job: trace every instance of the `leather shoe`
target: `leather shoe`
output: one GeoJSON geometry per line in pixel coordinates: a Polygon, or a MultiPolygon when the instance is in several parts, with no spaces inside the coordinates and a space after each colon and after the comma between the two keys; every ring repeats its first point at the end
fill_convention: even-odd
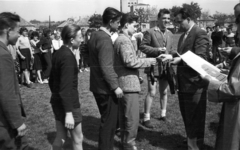
{"type": "Polygon", "coordinates": [[[147,128],[152,128],[150,129],[154,128],[154,127],[151,122],[150,120],[146,120],[148,121],[143,121],[142,125],[143,123],[143,127],[144,126],[147,128]]]}

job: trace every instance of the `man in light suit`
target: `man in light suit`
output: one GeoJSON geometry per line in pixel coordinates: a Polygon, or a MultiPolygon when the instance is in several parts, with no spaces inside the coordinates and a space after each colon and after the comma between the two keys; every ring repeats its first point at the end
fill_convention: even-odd
{"type": "Polygon", "coordinates": [[[18,81],[15,72],[14,62],[10,52],[7,48],[7,45],[12,44],[10,45],[15,45],[17,40],[19,36],[18,29],[18,24],[20,21],[20,16],[10,13],[4,12],[0,14],[0,150],[27,150],[28,148],[25,137],[24,136],[26,132],[26,125],[24,124],[24,120],[25,114],[20,96],[18,81]]]}
{"type": "MultiPolygon", "coordinates": [[[[158,57],[161,57],[163,61],[172,60],[172,63],[177,65],[178,91],[179,89],[178,95],[179,99],[180,109],[184,122],[187,135],[187,140],[188,150],[199,150],[203,146],[204,140],[205,121],[206,115],[206,99],[207,101],[206,92],[206,84],[205,87],[200,76],[197,72],[188,66],[182,61],[180,57],[175,54],[171,55],[163,54],[158,57]]],[[[181,28],[185,31],[181,36],[178,45],[178,50],[177,50],[180,55],[183,54],[189,50],[202,58],[206,60],[207,58],[207,46],[209,42],[206,32],[195,25],[193,20],[194,18],[192,10],[187,8],[183,8],[176,14],[176,21],[180,24],[181,28]]]]}
{"type": "MultiPolygon", "coordinates": [[[[170,22],[170,11],[167,9],[162,9],[159,11],[158,18],[158,26],[152,28],[147,31],[144,35],[142,42],[140,46],[140,50],[148,56],[146,57],[153,57],[153,58],[157,57],[161,54],[166,53],[168,54],[172,49],[173,45],[173,36],[171,32],[167,28],[167,26],[170,22]]],[[[145,100],[143,123],[144,126],[149,128],[153,128],[153,126],[150,121],[150,113],[152,102],[156,94],[157,81],[159,81],[160,104],[161,108],[161,114],[160,120],[166,121],[167,97],[167,91],[168,83],[166,77],[167,76],[162,76],[159,73],[161,65],[164,65],[160,62],[159,65],[154,66],[150,69],[150,67],[144,70],[147,75],[148,81],[148,93],[145,100]],[[153,69],[154,83],[151,83],[150,76],[151,73],[150,70],[153,69]]]]}

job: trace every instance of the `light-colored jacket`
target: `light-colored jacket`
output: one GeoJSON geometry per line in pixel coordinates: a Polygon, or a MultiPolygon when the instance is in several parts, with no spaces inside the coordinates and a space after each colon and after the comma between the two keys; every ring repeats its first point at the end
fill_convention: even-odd
{"type": "Polygon", "coordinates": [[[156,59],[154,58],[139,58],[136,56],[136,52],[130,38],[126,35],[122,34],[120,34],[118,38],[116,40],[114,44],[114,69],[118,76],[119,85],[121,89],[125,92],[137,92],[141,91],[141,89],[139,79],[139,73],[138,69],[141,68],[145,68],[151,66],[151,60],[156,59]]]}
{"type": "Polygon", "coordinates": [[[240,93],[240,48],[235,47],[237,48],[233,48],[231,54],[233,59],[232,66],[229,73],[228,78],[228,82],[226,83],[221,82],[217,81],[210,81],[210,83],[208,87],[208,96],[209,101],[218,102],[223,102],[223,105],[220,119],[219,126],[215,148],[217,150],[239,150],[240,148],[240,93]]]}

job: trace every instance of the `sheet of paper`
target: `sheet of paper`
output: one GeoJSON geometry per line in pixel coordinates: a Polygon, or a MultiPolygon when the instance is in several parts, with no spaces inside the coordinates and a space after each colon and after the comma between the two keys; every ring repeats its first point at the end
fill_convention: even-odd
{"type": "Polygon", "coordinates": [[[190,51],[188,51],[182,55],[179,55],[185,63],[196,71],[200,74],[204,76],[207,75],[211,76],[213,79],[224,82],[227,80],[227,75],[220,73],[221,70],[216,67],[205,60],[198,56],[192,52],[190,51]]]}

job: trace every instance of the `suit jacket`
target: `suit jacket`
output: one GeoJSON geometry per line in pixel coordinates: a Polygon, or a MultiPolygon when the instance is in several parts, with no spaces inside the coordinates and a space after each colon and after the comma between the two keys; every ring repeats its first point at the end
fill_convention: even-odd
{"type": "Polygon", "coordinates": [[[232,49],[230,57],[234,58],[232,64],[232,66],[228,75],[228,81],[229,82],[225,83],[219,81],[215,81],[211,80],[209,85],[208,87],[208,91],[209,101],[218,102],[224,102],[222,108],[217,136],[216,145],[215,149],[220,150],[239,150],[240,148],[240,131],[239,133],[240,127],[240,89],[239,91],[240,83],[240,48],[236,47],[232,49]]]}
{"type": "Polygon", "coordinates": [[[23,107],[21,99],[20,94],[17,76],[16,77],[15,71],[14,62],[10,52],[8,50],[5,44],[1,42],[0,43],[0,126],[11,127],[9,128],[16,129],[21,126],[24,122],[23,117],[25,117],[25,113],[23,107]]]}
{"type": "Polygon", "coordinates": [[[113,90],[114,90],[119,87],[118,82],[118,77],[114,70],[113,64],[114,62],[114,49],[112,41],[110,35],[110,33],[107,33],[106,29],[101,27],[99,31],[93,32],[89,41],[88,42],[89,51],[90,69],[90,89],[93,93],[104,94],[113,94],[113,90]]]}
{"type": "MultiPolygon", "coordinates": [[[[178,45],[178,50],[177,50],[180,55],[183,54],[189,50],[206,60],[207,58],[207,47],[209,43],[208,37],[206,32],[198,27],[197,25],[194,25],[190,31],[189,32],[187,38],[186,38],[184,43],[182,43],[185,34],[181,35],[178,45]]],[[[201,93],[203,90],[201,79],[198,73],[187,65],[187,64],[182,61],[178,64],[177,69],[178,86],[179,92],[188,93],[201,93]]]]}
{"type": "Polygon", "coordinates": [[[53,55],[52,64],[52,68],[50,76],[49,83],[50,89],[52,93],[51,102],[51,104],[56,105],[60,105],[64,107],[65,112],[72,112],[74,108],[78,108],[80,107],[78,91],[78,69],[76,59],[73,53],[69,48],[64,45],[53,55]]]}
{"type": "Polygon", "coordinates": [[[134,46],[131,41],[130,38],[123,34],[120,34],[118,38],[116,40],[114,44],[114,49],[115,57],[114,64],[114,68],[118,76],[119,85],[121,89],[125,92],[137,92],[141,91],[141,88],[139,80],[139,73],[138,69],[141,68],[149,67],[151,64],[150,58],[138,58],[135,51],[134,46]]]}
{"type": "MultiPolygon", "coordinates": [[[[157,26],[146,31],[144,35],[143,39],[140,45],[140,50],[144,53],[145,53],[147,57],[154,57],[154,58],[159,56],[159,55],[163,53],[157,49],[160,47],[166,47],[167,50],[166,53],[171,53],[173,48],[173,35],[171,31],[167,30],[166,30],[165,34],[166,40],[164,40],[164,37],[162,33],[157,26]]],[[[154,75],[158,76],[158,65],[155,65],[154,68],[154,75]]],[[[148,68],[144,71],[147,73],[149,73],[150,68],[148,68]]]]}

